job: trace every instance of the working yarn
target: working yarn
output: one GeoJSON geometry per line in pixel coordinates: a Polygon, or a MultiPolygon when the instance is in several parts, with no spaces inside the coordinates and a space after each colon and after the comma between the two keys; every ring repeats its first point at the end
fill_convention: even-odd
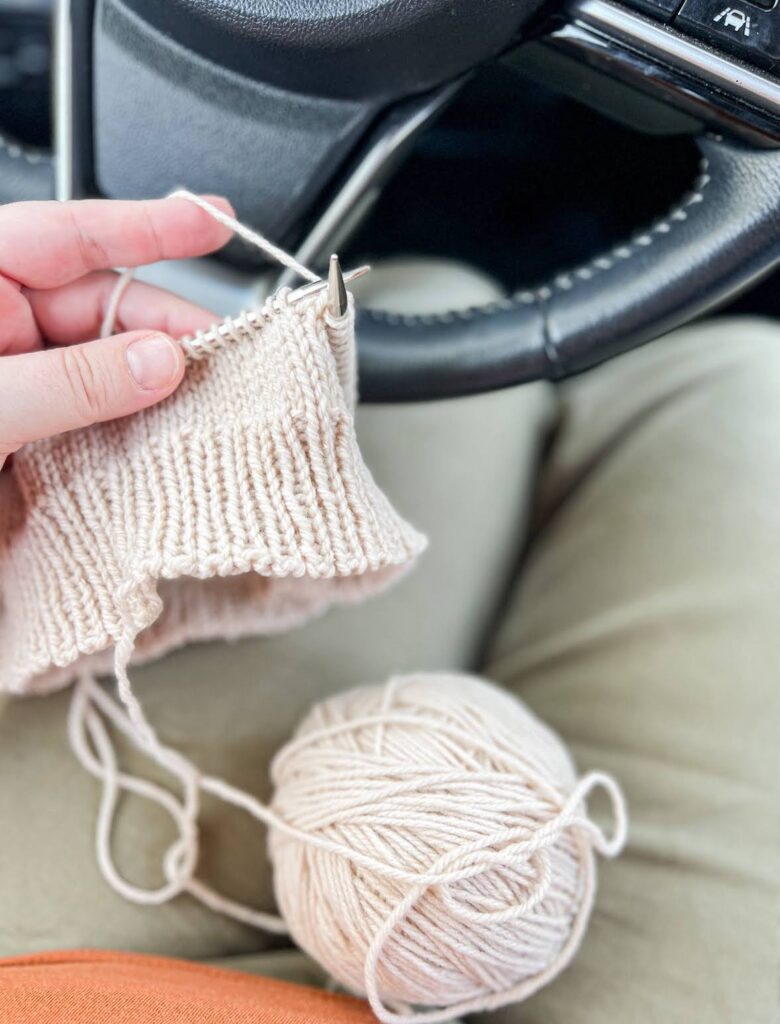
{"type": "Polygon", "coordinates": [[[432,1024],[524,999],[555,977],[575,955],[588,922],[596,889],[595,851],[614,858],[625,844],[627,825],[623,796],[611,776],[593,771],[578,780],[563,742],[519,701],[482,680],[461,675],[416,674],[343,693],[316,705],[272,763],[274,821],[269,841],[278,906],[294,940],[350,991],[366,994],[377,1017],[387,1024],[432,1024]],[[610,798],[616,825],[610,839],[587,817],[586,796],[600,786],[610,798]],[[437,1007],[416,1013],[409,1006],[437,1007]]]}

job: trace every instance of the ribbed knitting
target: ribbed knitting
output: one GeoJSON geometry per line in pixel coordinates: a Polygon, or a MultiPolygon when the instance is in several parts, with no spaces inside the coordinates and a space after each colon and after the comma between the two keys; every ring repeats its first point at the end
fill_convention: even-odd
{"type": "Polygon", "coordinates": [[[28,445],[16,455],[12,472],[0,478],[0,689],[16,693],[44,692],[67,684],[86,669],[106,670],[115,644],[128,643],[134,661],[147,660],[193,640],[276,632],[298,625],[332,605],[362,597],[394,578],[424,548],[424,539],[396,513],[363,464],[354,432],[354,328],[352,311],[336,322],[327,312],[322,292],[293,301],[283,290],[250,319],[244,316],[182,342],[189,363],[184,382],[168,401],[133,416],[28,445]]]}

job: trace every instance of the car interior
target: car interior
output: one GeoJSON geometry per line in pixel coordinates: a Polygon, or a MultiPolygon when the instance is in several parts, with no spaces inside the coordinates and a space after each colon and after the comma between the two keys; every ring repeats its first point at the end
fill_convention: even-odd
{"type": "MultiPolygon", "coordinates": [[[[291,635],[193,646],[137,671],[138,691],[153,720],[193,756],[267,797],[266,766],[313,700],[350,686],[420,669],[481,672],[512,689],[514,676],[529,680],[520,695],[571,744],[577,759],[625,782],[629,821],[627,867],[606,865],[589,938],[563,977],[515,1012],[498,1002],[493,1024],[720,1021],[766,1024],[776,1015],[777,936],[769,937],[768,910],[778,891],[779,803],[761,779],[780,776],[775,746],[777,696],[754,697],[750,681],[772,677],[778,657],[757,639],[778,606],[766,574],[776,514],[764,461],[777,447],[766,417],[731,441],[726,419],[773,408],[778,365],[764,330],[780,316],[780,0],[0,0],[0,203],[162,197],[178,189],[228,197],[240,221],[325,278],[334,252],[343,268],[372,267],[354,286],[359,400],[356,432],[370,473],[431,544],[417,571],[388,596],[291,635]],[[618,632],[627,639],[623,689],[608,686],[599,660],[618,632]],[[709,481],[697,490],[684,458],[706,467],[719,455],[709,481]],[[713,368],[701,363],[698,331],[711,332],[713,368]],[[752,776],[729,781],[729,763],[751,765],[752,776]],[[542,617],[560,615],[561,635],[547,636],[542,617]],[[709,921],[734,922],[734,947],[709,921]],[[715,679],[733,656],[730,685],[715,690],[715,679]],[[735,573],[707,591],[722,561],[735,573]],[[715,623],[718,612],[734,627],[736,643],[715,623]],[[665,524],[686,521],[684,540],[665,524]]],[[[127,907],[97,882],[90,842],[95,795],[51,754],[37,761],[25,752],[64,750],[68,701],[57,693],[0,711],[0,759],[20,782],[0,789],[0,842],[23,883],[0,882],[0,957],[84,948],[168,955],[243,972],[340,989],[280,938],[259,938],[243,923],[215,921],[202,907],[164,908],[152,927],[148,908],[127,907]],[[54,771],[72,805],[52,793],[27,817],[20,792],[42,792],[54,771]],[[37,891],[50,841],[63,877],[37,891]],[[70,817],[84,826],[73,849],[51,835],[70,817]]],[[[139,268],[138,276],[226,316],[259,306],[279,288],[301,286],[294,274],[236,237],[215,255],[139,268]]],[[[209,805],[205,876],[266,911],[274,904],[266,860],[258,882],[253,824],[209,805]]],[[[170,837],[152,811],[148,819],[129,802],[121,835],[165,849],[170,837]]],[[[313,1004],[262,1024],[359,1020],[313,1004]]],[[[383,1021],[408,1024],[418,1019],[403,999],[383,1021]]],[[[157,879],[159,859],[139,857],[137,868],[157,879]]],[[[31,1021],[99,1020],[50,1012],[31,1021]]]]}

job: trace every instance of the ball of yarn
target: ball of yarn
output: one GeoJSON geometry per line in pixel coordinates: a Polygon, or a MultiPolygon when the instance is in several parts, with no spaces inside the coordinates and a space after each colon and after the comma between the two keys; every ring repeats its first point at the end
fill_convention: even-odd
{"type": "Polygon", "coordinates": [[[278,903],[294,940],[347,989],[367,996],[377,1017],[388,1024],[443,1021],[525,998],[559,973],[574,956],[587,924],[595,892],[594,850],[613,857],[625,843],[626,821],[622,795],[611,777],[594,771],[579,780],[563,742],[519,701],[491,684],[468,676],[416,674],[342,693],[315,706],[272,764],[276,824],[268,837],[278,903]],[[609,840],[587,816],[585,797],[598,785],[610,796],[617,824],[609,840]]]}

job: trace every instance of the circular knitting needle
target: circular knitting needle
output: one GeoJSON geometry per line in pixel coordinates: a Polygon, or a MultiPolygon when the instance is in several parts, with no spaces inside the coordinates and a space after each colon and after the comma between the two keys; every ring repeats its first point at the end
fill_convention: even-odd
{"type": "MultiPolygon", "coordinates": [[[[332,316],[339,318],[344,316],[348,308],[348,298],[345,284],[363,276],[371,270],[370,266],[364,265],[342,274],[339,258],[335,254],[331,257],[328,279],[316,281],[301,287],[289,293],[288,302],[295,303],[327,287],[328,291],[328,307],[332,316]]],[[[242,318],[253,326],[257,326],[271,315],[267,302],[261,310],[244,311],[237,317],[227,319],[205,331],[199,332],[193,337],[181,340],[190,343],[190,351],[200,348],[205,344],[227,340],[239,325],[242,318]]]]}

